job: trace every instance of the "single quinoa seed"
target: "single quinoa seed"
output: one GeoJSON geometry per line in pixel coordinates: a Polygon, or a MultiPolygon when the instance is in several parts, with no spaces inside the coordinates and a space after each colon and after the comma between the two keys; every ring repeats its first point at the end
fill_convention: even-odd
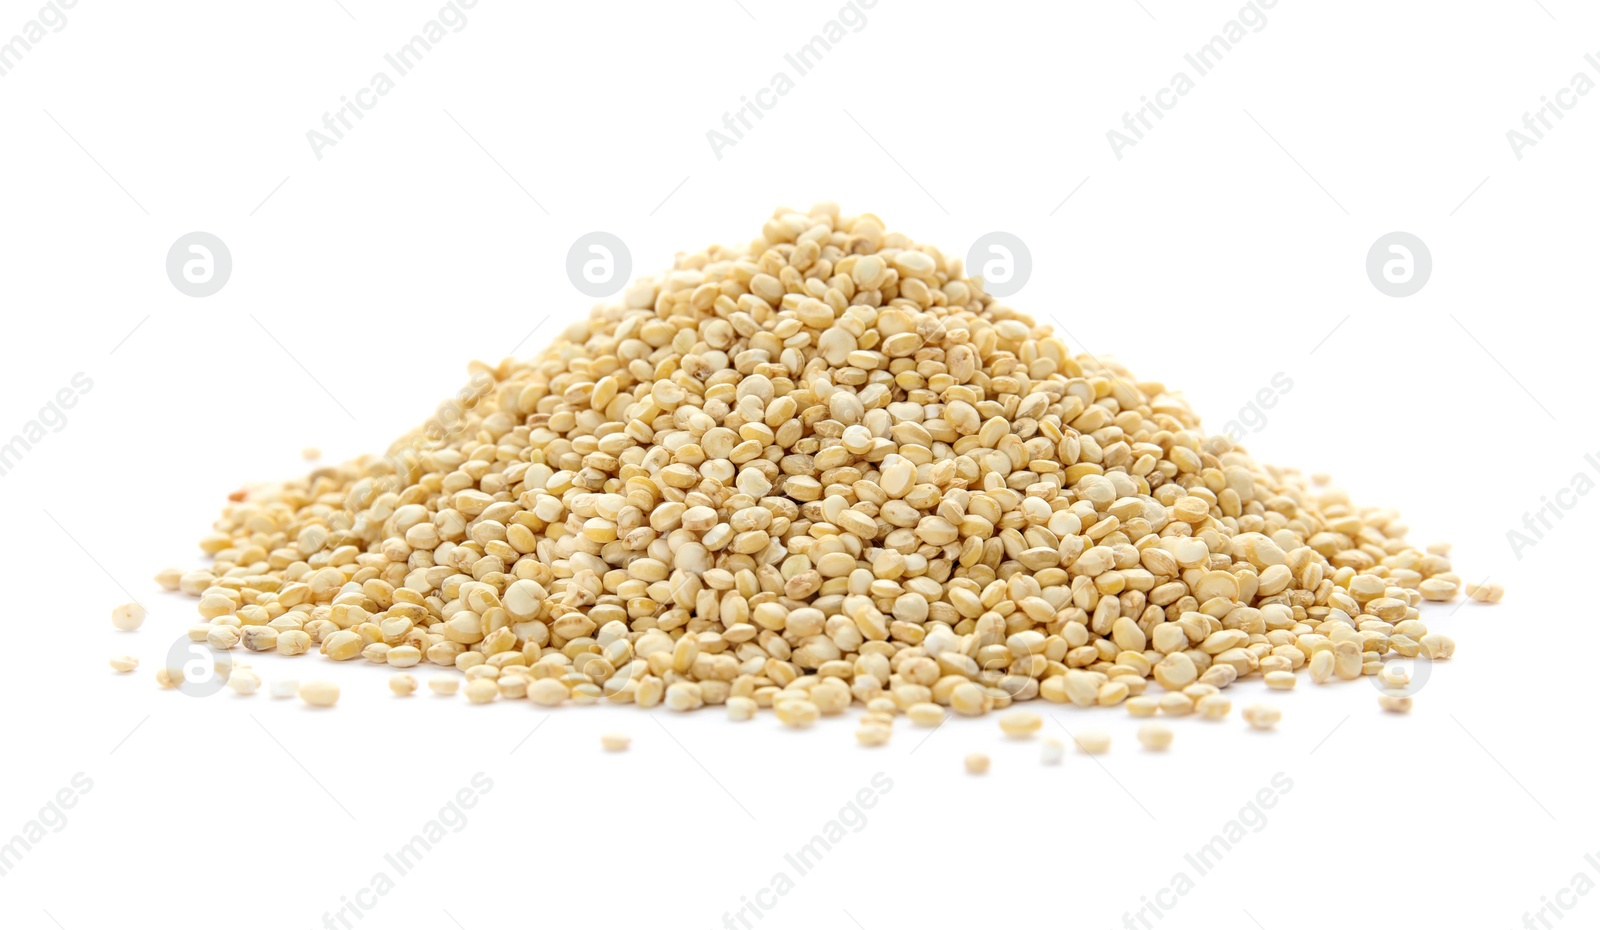
{"type": "MultiPolygon", "coordinates": [[[[927,727],[1037,699],[1082,707],[1127,705],[1131,714],[1226,716],[1228,703],[1213,696],[1241,679],[1287,690],[1303,669],[1318,683],[1380,674],[1389,655],[1449,659],[1456,645],[1419,621],[1422,602],[1501,599],[1499,583],[1462,584],[1445,546],[1415,547],[1394,510],[1358,505],[1325,482],[1261,463],[1225,436],[1209,434],[1181,394],[1102,357],[1073,352],[1055,332],[987,294],[954,257],[888,230],[879,218],[822,204],[806,212],[778,209],[745,245],[683,253],[667,273],[631,284],[620,300],[568,325],[535,358],[469,365],[470,384],[383,453],[319,467],[300,480],[237,492],[201,544],[208,567],[160,572],[156,581],[199,600],[195,642],[404,668],[441,666],[483,700],[527,698],[535,707],[618,702],[685,712],[722,704],[733,721],[770,707],[785,726],[804,727],[856,704],[927,727]]],[[[879,739],[882,722],[862,722],[863,743],[879,739]]]]}
{"type": "Polygon", "coordinates": [[[1167,726],[1157,723],[1148,723],[1140,726],[1137,733],[1137,737],[1140,743],[1146,750],[1158,752],[1168,750],[1173,740],[1173,731],[1167,726]]]}
{"type": "Polygon", "coordinates": [[[312,681],[300,685],[298,691],[299,697],[309,706],[322,708],[333,707],[337,702],[340,695],[340,690],[337,685],[324,681],[312,681]]]}
{"type": "Polygon", "coordinates": [[[1264,731],[1274,729],[1281,719],[1281,711],[1274,707],[1257,704],[1245,708],[1242,712],[1242,716],[1251,728],[1264,731]]]}
{"type": "Polygon", "coordinates": [[[127,603],[114,608],[111,615],[112,623],[116,629],[124,631],[133,631],[139,629],[146,618],[146,611],[141,605],[134,603],[127,603]]]}
{"type": "Polygon", "coordinates": [[[1389,693],[1381,693],[1378,698],[1379,706],[1386,711],[1398,714],[1408,714],[1412,710],[1414,702],[1412,695],[1389,693]]]}

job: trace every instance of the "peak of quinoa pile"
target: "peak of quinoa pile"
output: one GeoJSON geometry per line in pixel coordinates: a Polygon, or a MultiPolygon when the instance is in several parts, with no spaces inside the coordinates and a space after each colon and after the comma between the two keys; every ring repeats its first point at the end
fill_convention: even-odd
{"type": "Polygon", "coordinates": [[[825,204],[805,213],[778,210],[749,245],[682,255],[668,274],[629,286],[621,301],[572,324],[536,358],[472,367],[476,383],[383,455],[318,470],[298,481],[255,489],[227,508],[202,547],[215,563],[167,582],[199,598],[213,646],[356,658],[403,668],[430,662],[496,681],[499,695],[546,703],[612,701],[685,710],[745,697],[800,725],[859,701],[890,712],[932,702],[972,715],[1028,698],[1106,706],[1144,692],[1149,681],[1195,700],[1242,677],[1309,668],[1318,681],[1378,673],[1387,654],[1448,656],[1455,645],[1418,622],[1420,601],[1454,599],[1462,585],[1443,552],[1414,549],[1392,510],[1361,507],[1204,432],[1184,398],[1111,362],[1073,353],[1049,329],[990,297],[945,254],[825,204]]]}

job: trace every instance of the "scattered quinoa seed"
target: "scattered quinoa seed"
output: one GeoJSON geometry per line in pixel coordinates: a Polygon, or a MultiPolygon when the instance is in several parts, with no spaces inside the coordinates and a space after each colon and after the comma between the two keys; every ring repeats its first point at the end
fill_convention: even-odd
{"type": "Polygon", "coordinates": [[[1027,711],[1014,711],[1006,714],[1000,718],[1000,728],[1006,736],[1015,739],[1025,739],[1033,737],[1042,727],[1042,718],[1038,714],[1027,711]]]}
{"type": "Polygon", "coordinates": [[[1196,711],[1203,719],[1217,721],[1225,719],[1231,711],[1232,704],[1230,700],[1221,694],[1212,694],[1201,697],[1196,703],[1196,711]]]}
{"type": "Polygon", "coordinates": [[[964,760],[964,765],[967,772],[973,775],[986,775],[990,767],[990,759],[986,754],[975,752],[967,755],[964,760]]]}
{"type": "Polygon", "coordinates": [[[337,685],[324,681],[313,681],[299,685],[298,695],[307,705],[320,708],[333,707],[337,702],[340,695],[340,690],[337,685]]]}
{"type": "Polygon", "coordinates": [[[1167,726],[1157,723],[1148,723],[1140,726],[1137,734],[1139,742],[1146,750],[1160,752],[1169,748],[1173,740],[1173,731],[1167,726]]]}
{"type": "Polygon", "coordinates": [[[139,662],[137,658],[131,656],[123,655],[110,658],[110,665],[113,670],[119,673],[126,673],[134,671],[138,666],[139,662]]]}
{"type": "Polygon", "coordinates": [[[1476,585],[1472,585],[1467,588],[1467,596],[1474,601],[1487,604],[1496,604],[1503,598],[1505,591],[1501,583],[1487,581],[1476,585]]]}
{"type": "Polygon", "coordinates": [[[146,617],[146,611],[142,606],[136,603],[128,603],[116,607],[112,612],[112,623],[118,630],[127,631],[134,631],[141,627],[146,617]]]}
{"type": "Polygon", "coordinates": [[[1111,734],[1101,731],[1085,731],[1073,735],[1075,743],[1080,752],[1091,755],[1100,755],[1109,751],[1111,744],[1111,734]]]}
{"type": "Polygon", "coordinates": [[[1266,705],[1257,704],[1246,707],[1242,712],[1242,716],[1250,727],[1257,730],[1270,730],[1276,727],[1281,718],[1281,711],[1274,707],[1266,705]]]}
{"type": "Polygon", "coordinates": [[[606,733],[601,736],[601,745],[604,750],[610,752],[621,752],[627,750],[631,743],[631,738],[625,734],[613,733],[606,733]]]}
{"type": "Polygon", "coordinates": [[[1378,698],[1379,705],[1384,710],[1392,713],[1401,714],[1409,714],[1413,707],[1413,696],[1404,694],[1381,693],[1378,698]]]}

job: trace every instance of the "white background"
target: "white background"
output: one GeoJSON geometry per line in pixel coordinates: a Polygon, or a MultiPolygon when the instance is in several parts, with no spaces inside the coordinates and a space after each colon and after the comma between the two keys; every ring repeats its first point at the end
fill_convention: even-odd
{"type": "MultiPolygon", "coordinates": [[[[1587,498],[1520,559],[1506,537],[1600,452],[1592,407],[1599,93],[1587,96],[1518,161],[1505,135],[1600,53],[1600,14],[1572,0],[1458,4],[1283,0],[1120,161],[1105,138],[1241,8],[1239,2],[941,3],[885,0],[720,160],[705,136],[838,12],[838,2],[530,3],[485,0],[319,161],[305,137],[440,8],[423,0],[302,0],[254,6],[175,0],[156,6],[84,0],[0,80],[4,361],[0,436],[10,437],[80,371],[94,382],[66,419],[2,478],[6,645],[0,844],[82,771],[94,787],[0,882],[0,924],[85,930],[121,922],[316,928],[479,771],[495,784],[467,820],[369,912],[359,926],[488,929],[507,922],[717,928],[876,773],[894,780],[867,819],[764,917],[760,927],[1121,926],[1280,771],[1294,782],[1264,821],[1165,913],[1162,928],[1517,927],[1600,852],[1588,763],[1593,569],[1583,544],[1600,502],[1587,498]],[[773,208],[830,199],[959,256],[980,233],[1005,229],[1031,246],[1035,274],[1011,303],[1064,324],[1071,343],[1183,389],[1217,430],[1280,371],[1294,384],[1246,443],[1261,459],[1330,473],[1361,502],[1401,507],[1419,542],[1452,539],[1463,575],[1506,583],[1505,603],[1424,612],[1461,644],[1403,718],[1381,714],[1369,683],[1299,687],[1275,735],[1248,733],[1236,711],[1264,692],[1237,685],[1229,722],[1175,721],[1176,745],[1163,757],[1138,751],[1127,714],[1037,705],[1061,728],[1111,730],[1112,754],[1041,768],[1036,744],[1002,744],[993,719],[951,722],[928,739],[902,720],[890,747],[859,749],[845,720],[787,733],[769,716],[737,728],[712,711],[690,715],[388,697],[381,668],[251,656],[265,676],[331,677],[345,692],[334,712],[227,692],[202,700],[155,688],[153,669],[193,616],[193,604],[148,581],[161,566],[202,564],[194,542],[241,483],[297,474],[304,445],[338,459],[381,449],[464,383],[468,360],[530,354],[591,305],[565,278],[565,250],[579,234],[606,229],[628,242],[637,274],[665,268],[676,251],[750,239],[773,208]],[[1408,299],[1381,296],[1363,271],[1368,246],[1392,229],[1417,233],[1432,249],[1433,278],[1408,299]],[[182,296],[163,271],[168,246],[195,229],[218,234],[233,252],[233,277],[215,297],[182,296]],[[153,613],[138,633],[115,633],[108,612],[133,596],[153,613]],[[977,749],[995,758],[987,778],[964,776],[960,758],[977,749]],[[113,676],[105,659],[126,651],[144,662],[133,676],[113,676]],[[604,730],[631,733],[629,754],[600,753],[604,730]]],[[[37,13],[39,0],[2,0],[0,43],[37,13]]],[[[1564,897],[1569,927],[1600,922],[1600,896],[1564,897]]]]}

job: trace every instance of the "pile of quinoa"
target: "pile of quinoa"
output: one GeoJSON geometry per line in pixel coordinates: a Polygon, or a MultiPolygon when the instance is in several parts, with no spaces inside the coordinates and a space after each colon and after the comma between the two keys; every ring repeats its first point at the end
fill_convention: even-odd
{"type": "MultiPolygon", "coordinates": [[[[990,297],[954,258],[887,229],[875,215],[845,216],[829,203],[805,212],[777,210],[745,247],[696,251],[568,327],[537,357],[470,366],[471,384],[386,452],[236,494],[201,545],[211,565],[157,576],[164,585],[198,597],[201,620],[189,634],[219,650],[255,650],[394,666],[399,694],[416,688],[406,669],[429,664],[463,672],[473,701],[525,698],[542,705],[607,702],[688,709],[721,704],[737,720],[769,707],[796,726],[860,703],[876,718],[941,719],[944,708],[971,716],[1036,698],[1085,706],[1127,704],[1134,713],[1216,713],[1221,691],[1242,678],[1290,688],[1301,670],[1318,682],[1380,674],[1388,656],[1448,658],[1455,644],[1419,621],[1420,602],[1453,600],[1463,588],[1444,547],[1415,548],[1394,510],[1356,506],[1341,492],[1256,460],[1224,436],[1207,434],[1184,397],[1111,361],[1073,352],[1047,327],[990,297]]],[[[1482,585],[1472,596],[1497,601],[1499,586],[1482,585]]]]}

